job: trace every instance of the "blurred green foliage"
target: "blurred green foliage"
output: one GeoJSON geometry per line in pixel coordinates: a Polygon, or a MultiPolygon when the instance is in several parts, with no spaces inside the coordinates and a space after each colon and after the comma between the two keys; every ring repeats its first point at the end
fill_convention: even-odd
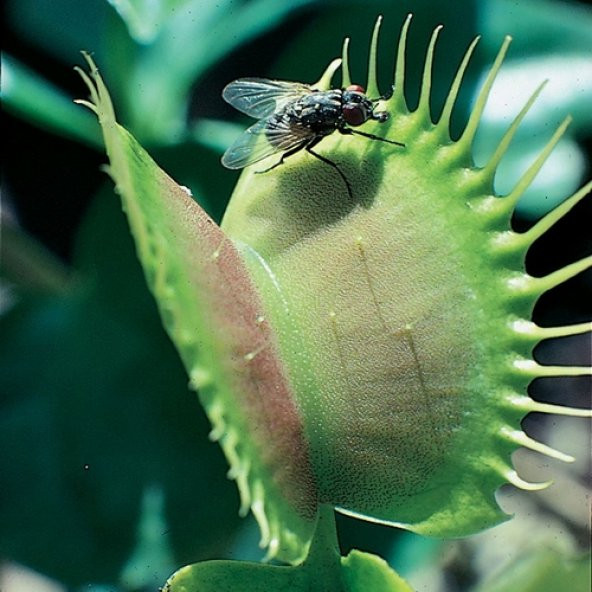
{"type": "Polygon", "coordinates": [[[536,553],[527,553],[515,560],[505,569],[504,573],[478,587],[474,592],[508,592],[512,590],[523,592],[555,592],[562,590],[587,591],[590,587],[590,556],[585,556],[574,559],[568,559],[551,549],[543,549],[536,553]]]}
{"type": "MultiPolygon", "coordinates": [[[[305,81],[315,80],[331,58],[339,56],[344,35],[350,35],[352,75],[363,80],[370,32],[377,14],[385,15],[380,51],[382,88],[387,93],[396,39],[405,14],[415,13],[409,46],[409,89],[417,89],[428,35],[439,22],[445,25],[435,60],[436,102],[441,101],[465,48],[476,33],[485,34],[454,117],[461,123],[472,99],[471,90],[507,32],[516,39],[507,64],[536,86],[540,74],[562,82],[533,117],[533,126],[516,145],[502,183],[511,182],[528,163],[532,148],[550,135],[555,121],[569,109],[575,116],[574,135],[522,211],[526,218],[534,217],[578,186],[587,166],[576,140],[590,141],[592,73],[584,67],[570,74],[569,65],[590,54],[592,19],[589,9],[568,2],[531,0],[518,3],[502,0],[450,2],[440,1],[268,0],[9,0],[4,7],[8,38],[2,58],[2,101],[10,121],[14,144],[4,164],[4,212],[13,209],[23,228],[3,214],[2,287],[3,306],[0,321],[0,389],[2,400],[0,459],[0,554],[52,576],[71,587],[98,582],[129,590],[161,585],[168,573],[153,573],[148,561],[141,577],[127,578],[150,537],[140,523],[166,524],[166,545],[161,542],[162,571],[207,558],[249,555],[239,541],[252,539],[238,523],[235,486],[225,479],[226,464],[218,448],[207,440],[208,426],[146,289],[127,228],[109,183],[98,175],[99,130],[91,115],[71,102],[84,91],[71,69],[82,49],[91,51],[110,87],[120,120],[178,182],[188,186],[214,218],[220,219],[237,175],[219,166],[219,154],[247,122],[231,123],[234,116],[219,97],[225,83],[240,76],[262,76],[305,81]],[[68,207],[85,214],[82,223],[63,229],[68,207]],[[58,135],[80,144],[65,163],[58,135]],[[40,166],[32,157],[36,145],[47,146],[40,166]],[[61,171],[58,185],[43,170],[61,171]],[[146,503],[156,490],[163,504],[146,503]],[[66,253],[67,263],[60,262],[51,251],[66,253]],[[88,184],[76,182],[80,175],[93,177],[88,184]],[[534,125],[542,127],[542,136],[532,135],[534,125]],[[25,235],[36,234],[41,245],[25,235]]],[[[344,552],[353,546],[388,557],[396,541],[397,531],[342,518],[339,523],[344,552]]],[[[434,559],[439,544],[417,545],[415,538],[400,538],[393,564],[402,574],[434,559]],[[408,559],[400,541],[408,541],[415,553],[408,559]]],[[[494,106],[477,144],[477,160],[489,153],[520,106],[497,118],[494,106]]],[[[527,83],[514,88],[519,97],[530,92],[527,83]]]]}
{"type": "MultiPolygon", "coordinates": [[[[222,553],[237,525],[237,494],[225,478],[226,464],[217,447],[206,439],[208,425],[195,396],[188,392],[186,377],[173,347],[164,336],[153,302],[145,287],[123,217],[115,200],[106,191],[95,200],[79,233],[74,272],[64,293],[23,298],[2,321],[0,383],[5,394],[0,428],[6,443],[2,448],[3,501],[0,515],[3,553],[68,583],[81,585],[89,581],[115,582],[137,543],[136,534],[143,496],[152,486],[163,490],[167,530],[176,560],[191,561],[194,557],[222,553]],[[109,242],[97,229],[111,228],[109,242]]],[[[161,583],[175,565],[170,566],[154,583],[161,583]]]]}

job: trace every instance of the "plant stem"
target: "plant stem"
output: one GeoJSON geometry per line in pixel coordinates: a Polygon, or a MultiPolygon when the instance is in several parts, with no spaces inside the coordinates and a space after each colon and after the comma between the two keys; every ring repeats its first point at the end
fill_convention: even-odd
{"type": "Polygon", "coordinates": [[[341,574],[341,558],[338,541],[333,507],[329,505],[322,505],[319,510],[317,525],[308,556],[303,566],[309,573],[319,591],[328,592],[341,592],[345,589],[341,574]]]}

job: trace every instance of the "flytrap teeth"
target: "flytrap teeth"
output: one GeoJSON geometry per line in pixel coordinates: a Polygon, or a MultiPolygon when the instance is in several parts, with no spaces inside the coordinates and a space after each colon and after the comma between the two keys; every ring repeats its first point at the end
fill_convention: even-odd
{"type": "Polygon", "coordinates": [[[379,33],[382,20],[382,16],[379,16],[376,21],[373,31],[369,55],[368,71],[368,75],[366,87],[366,92],[369,97],[375,99],[381,96],[377,81],[377,54],[379,33]]]}
{"type": "Polygon", "coordinates": [[[517,235],[518,239],[526,246],[530,246],[557,222],[563,218],[570,210],[592,191],[592,181],[590,181],[572,195],[554,208],[533,225],[528,231],[517,235]]]}
{"type": "Polygon", "coordinates": [[[535,90],[518,114],[514,119],[502,138],[494,153],[483,169],[482,174],[490,179],[491,183],[492,182],[500,162],[507,150],[518,129],[524,118],[532,106],[549,80],[544,80],[535,90]]]}
{"type": "Polygon", "coordinates": [[[520,430],[514,430],[505,426],[500,429],[500,435],[506,440],[518,445],[540,453],[552,458],[569,463],[575,462],[575,458],[570,455],[561,452],[540,442],[529,437],[527,434],[520,430]]]}
{"type": "Polygon", "coordinates": [[[522,395],[512,394],[506,398],[509,407],[520,410],[526,413],[536,412],[541,413],[573,417],[592,418],[592,409],[581,408],[577,408],[538,402],[527,396],[522,395]]]}
{"type": "Polygon", "coordinates": [[[527,491],[540,491],[546,489],[554,482],[551,480],[544,482],[535,483],[526,481],[519,476],[515,470],[509,468],[504,474],[504,476],[509,483],[520,489],[527,491]]]}
{"type": "Polygon", "coordinates": [[[592,375],[592,367],[586,366],[567,366],[541,365],[531,359],[518,359],[513,362],[514,368],[527,375],[533,378],[546,377],[577,376],[581,376],[592,375]]]}
{"type": "Polygon", "coordinates": [[[511,321],[510,326],[513,331],[520,335],[529,336],[538,341],[546,339],[573,336],[592,331],[592,323],[587,322],[572,325],[549,327],[542,327],[535,324],[534,322],[523,319],[511,321]]]}

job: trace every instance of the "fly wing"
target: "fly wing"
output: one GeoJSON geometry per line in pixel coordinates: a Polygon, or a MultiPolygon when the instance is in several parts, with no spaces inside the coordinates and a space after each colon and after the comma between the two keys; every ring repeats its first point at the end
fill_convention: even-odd
{"type": "Polygon", "coordinates": [[[227,149],[222,158],[222,164],[228,169],[239,169],[253,164],[275,154],[283,153],[300,146],[304,147],[314,135],[305,128],[295,128],[291,126],[283,119],[277,121],[274,117],[272,120],[262,120],[256,123],[241,134],[233,144],[227,149]]]}
{"type": "Polygon", "coordinates": [[[238,110],[252,117],[260,119],[268,117],[281,109],[287,104],[313,92],[310,86],[302,83],[270,80],[261,78],[242,78],[228,84],[224,89],[222,95],[227,102],[238,110]]]}

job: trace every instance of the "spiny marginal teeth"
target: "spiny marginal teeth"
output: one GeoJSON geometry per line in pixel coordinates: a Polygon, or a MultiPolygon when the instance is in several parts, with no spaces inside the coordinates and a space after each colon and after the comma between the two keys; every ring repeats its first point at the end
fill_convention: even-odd
{"type": "Polygon", "coordinates": [[[368,76],[366,90],[367,95],[370,97],[377,98],[381,94],[378,88],[377,81],[377,50],[379,33],[382,20],[382,16],[379,16],[376,21],[372,37],[370,51],[369,55],[368,76]]]}
{"type": "Polygon", "coordinates": [[[533,164],[527,170],[509,194],[503,198],[503,203],[505,204],[507,212],[513,211],[518,201],[532,182],[561,138],[571,121],[571,117],[567,116],[557,129],[547,144],[543,149],[533,164]]]}
{"type": "Polygon", "coordinates": [[[270,539],[267,552],[263,560],[264,562],[268,562],[276,556],[279,550],[280,542],[278,537],[275,536],[270,539]]]}
{"type": "Polygon", "coordinates": [[[535,491],[544,489],[548,487],[553,483],[549,481],[541,483],[533,483],[525,481],[519,476],[515,470],[498,459],[498,460],[491,459],[487,464],[504,479],[519,489],[530,491],[535,491]]]}
{"type": "Polygon", "coordinates": [[[352,84],[351,79],[349,67],[349,48],[350,38],[347,36],[344,40],[342,50],[342,79],[341,88],[346,88],[352,84]]]}
{"type": "Polygon", "coordinates": [[[194,389],[200,389],[212,383],[212,379],[211,375],[209,371],[202,367],[196,367],[190,371],[190,387],[194,389]]]}
{"type": "Polygon", "coordinates": [[[505,426],[500,429],[500,435],[505,439],[518,445],[543,454],[549,457],[570,463],[575,461],[574,457],[567,455],[531,438],[521,431],[512,429],[505,426]]]}
{"type": "Polygon", "coordinates": [[[530,359],[520,359],[513,362],[513,366],[520,371],[533,377],[548,377],[571,376],[577,376],[592,375],[592,367],[576,366],[551,366],[541,365],[530,359]]]}
{"type": "Polygon", "coordinates": [[[552,327],[537,327],[537,331],[542,339],[577,335],[592,331],[592,323],[580,323],[580,324],[552,327]]]}
{"type": "Polygon", "coordinates": [[[412,14],[408,14],[402,27],[401,33],[399,37],[394,80],[394,91],[391,100],[395,108],[404,112],[408,111],[404,94],[405,80],[405,60],[406,54],[407,36],[412,14]]]}
{"type": "Polygon", "coordinates": [[[576,408],[537,402],[527,396],[515,395],[510,395],[506,399],[511,406],[526,412],[534,412],[575,417],[592,418],[592,409],[576,408]]]}
{"type": "Polygon", "coordinates": [[[316,89],[321,90],[329,90],[334,73],[335,73],[340,66],[342,61],[341,58],[335,58],[329,65],[324,72],[319,80],[311,86],[316,89]]]}
{"type": "Polygon", "coordinates": [[[530,491],[537,491],[545,489],[549,487],[553,482],[552,480],[546,482],[536,483],[528,482],[524,480],[518,475],[516,471],[512,469],[509,469],[502,473],[506,480],[516,487],[523,490],[530,491]]]}
{"type": "Polygon", "coordinates": [[[433,32],[428,47],[423,73],[421,90],[417,110],[419,112],[425,114],[427,124],[431,123],[431,115],[430,102],[431,88],[432,70],[435,45],[440,32],[444,25],[438,25],[433,32]]]}
{"type": "Polygon", "coordinates": [[[532,244],[548,230],[578,203],[592,190],[592,180],[585,185],[547,214],[536,223],[526,232],[517,235],[517,240],[527,246],[532,244]]]}
{"type": "Polygon", "coordinates": [[[511,322],[510,327],[518,334],[532,336],[538,340],[548,339],[561,337],[572,336],[592,331],[592,323],[583,323],[565,326],[547,327],[541,327],[530,321],[520,319],[511,322]]]}
{"type": "Polygon", "coordinates": [[[248,513],[250,506],[250,500],[249,498],[245,498],[243,499],[241,495],[241,501],[238,513],[239,517],[242,518],[246,517],[248,513]]]}
{"type": "Polygon", "coordinates": [[[510,43],[512,37],[506,36],[502,45],[486,79],[482,86],[474,107],[469,117],[469,120],[458,142],[459,147],[463,147],[469,152],[479,123],[494,81],[500,69],[510,43]]]}
{"type": "Polygon", "coordinates": [[[547,275],[539,278],[531,278],[531,282],[537,294],[541,294],[561,284],[574,277],[580,273],[592,267],[592,256],[588,256],[570,264],[547,275]]]}
{"type": "Polygon", "coordinates": [[[74,103],[84,106],[89,109],[93,112],[98,116],[98,110],[95,105],[94,103],[81,99],[76,99],[78,100],[74,100],[74,103]]]}
{"type": "Polygon", "coordinates": [[[251,499],[249,495],[248,489],[239,488],[240,502],[239,513],[238,511],[239,517],[243,518],[247,516],[249,509],[251,505],[251,499]]]}
{"type": "Polygon", "coordinates": [[[482,174],[492,180],[497,170],[499,164],[514,136],[521,122],[536,100],[544,87],[548,81],[544,80],[538,87],[518,114],[504,135],[492,157],[482,171],[482,174]]]}
{"type": "MultiPolygon", "coordinates": [[[[96,113],[98,113],[96,107],[99,103],[99,99],[95,83],[87,74],[84,70],[77,66],[74,69],[82,78],[84,82],[88,88],[91,95],[92,103],[91,105],[86,101],[82,101],[78,100],[77,103],[82,104],[89,107],[96,113]]],[[[93,77],[94,79],[94,72],[93,77]]]]}
{"type": "Polygon", "coordinates": [[[266,548],[269,544],[271,538],[269,526],[265,513],[262,499],[254,499],[251,505],[251,510],[259,525],[261,536],[259,544],[261,548],[266,548]]]}
{"type": "Polygon", "coordinates": [[[219,399],[215,399],[207,404],[207,412],[210,419],[213,424],[218,425],[218,423],[223,422],[224,412],[224,408],[222,404],[219,399]]]}
{"type": "Polygon", "coordinates": [[[241,505],[239,511],[239,516],[245,516],[248,512],[250,504],[250,499],[248,478],[249,474],[249,467],[247,463],[238,473],[236,479],[237,485],[241,494],[241,505]]]}
{"type": "Polygon", "coordinates": [[[450,132],[450,121],[453,108],[467,67],[476,46],[480,39],[478,35],[471,43],[465,54],[456,74],[445,103],[440,119],[437,124],[441,134],[445,134],[449,136],[450,132]]]}
{"type": "Polygon", "coordinates": [[[211,441],[217,441],[223,436],[224,432],[224,426],[220,425],[216,425],[209,433],[208,436],[211,441]]]}

